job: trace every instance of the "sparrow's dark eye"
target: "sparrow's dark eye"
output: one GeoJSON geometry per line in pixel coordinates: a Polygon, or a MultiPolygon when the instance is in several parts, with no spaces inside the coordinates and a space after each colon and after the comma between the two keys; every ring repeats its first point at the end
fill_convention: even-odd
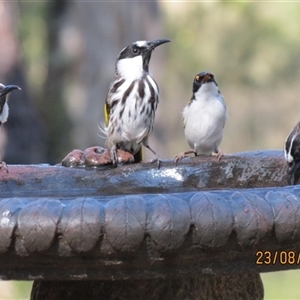
{"type": "Polygon", "coordinates": [[[133,54],[139,54],[140,51],[139,48],[135,47],[134,46],[132,50],[133,54]]]}

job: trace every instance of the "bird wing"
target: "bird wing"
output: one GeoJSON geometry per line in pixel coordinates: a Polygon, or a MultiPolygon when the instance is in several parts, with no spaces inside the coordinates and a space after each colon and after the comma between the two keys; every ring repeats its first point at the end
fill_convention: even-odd
{"type": "MultiPolygon", "coordinates": [[[[109,103],[111,98],[110,96],[113,91],[113,89],[117,89],[117,87],[115,87],[112,85],[111,85],[107,94],[106,99],[104,106],[104,111],[103,109],[104,116],[105,126],[108,126],[109,122],[110,112],[112,103],[109,103]]],[[[143,161],[143,156],[144,158],[143,152],[141,147],[140,149],[134,156],[134,160],[136,163],[139,162],[143,161]]]]}
{"type": "Polygon", "coordinates": [[[0,98],[0,116],[2,114],[4,105],[5,105],[6,101],[6,95],[2,96],[0,98]]]}
{"type": "Polygon", "coordinates": [[[183,125],[184,130],[186,125],[187,119],[185,116],[186,115],[185,112],[189,107],[193,101],[194,99],[193,95],[192,97],[188,103],[184,108],[183,112],[182,113],[183,117],[182,119],[183,125]]]}
{"type": "Polygon", "coordinates": [[[108,126],[110,114],[111,107],[114,105],[114,101],[112,96],[124,82],[124,80],[120,78],[120,76],[119,75],[115,75],[114,79],[110,86],[107,94],[104,106],[104,113],[105,125],[108,126]]]}
{"type": "Polygon", "coordinates": [[[221,91],[217,91],[219,92],[219,96],[218,98],[220,102],[223,106],[225,110],[225,113],[223,123],[223,128],[225,127],[226,121],[228,117],[228,112],[226,104],[222,95],[220,92],[221,91]]]}
{"type": "Polygon", "coordinates": [[[110,108],[107,102],[104,104],[104,115],[105,125],[108,126],[110,112],[110,108]]]}

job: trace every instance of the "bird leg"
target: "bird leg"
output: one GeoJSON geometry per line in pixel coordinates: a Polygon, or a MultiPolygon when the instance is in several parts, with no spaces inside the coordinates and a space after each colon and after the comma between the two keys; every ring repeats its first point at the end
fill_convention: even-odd
{"type": "Polygon", "coordinates": [[[180,154],[176,155],[174,159],[175,163],[176,165],[177,163],[177,162],[187,156],[187,154],[195,154],[196,157],[197,155],[197,154],[195,150],[188,150],[190,151],[181,152],[180,154]]]}
{"type": "Polygon", "coordinates": [[[144,146],[152,152],[156,157],[156,158],[151,160],[151,163],[153,163],[157,162],[157,166],[158,170],[160,168],[161,160],[159,155],[152,149],[148,143],[144,143],[144,146]]]}
{"type": "Polygon", "coordinates": [[[223,151],[220,149],[215,149],[214,153],[215,152],[216,153],[216,157],[219,162],[223,156],[223,151]]]}
{"type": "Polygon", "coordinates": [[[116,145],[113,145],[110,150],[110,155],[112,163],[116,168],[118,160],[117,155],[117,150],[116,145]]]}

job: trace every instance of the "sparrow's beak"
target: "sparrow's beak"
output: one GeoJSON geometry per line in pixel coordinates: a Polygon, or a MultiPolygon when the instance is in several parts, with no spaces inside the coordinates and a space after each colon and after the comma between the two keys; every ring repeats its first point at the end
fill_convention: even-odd
{"type": "Polygon", "coordinates": [[[298,162],[293,162],[288,165],[287,176],[287,180],[289,185],[296,185],[300,178],[300,161],[298,162]]]}
{"type": "Polygon", "coordinates": [[[206,73],[203,78],[202,81],[204,83],[212,81],[212,74],[210,73],[206,73]]]}
{"type": "Polygon", "coordinates": [[[22,89],[18,86],[14,85],[9,85],[5,86],[2,90],[0,94],[2,96],[7,94],[12,91],[16,89],[20,90],[22,89]]]}
{"type": "Polygon", "coordinates": [[[151,50],[153,50],[158,46],[168,42],[172,42],[168,39],[158,39],[160,40],[149,41],[148,44],[149,50],[153,51],[151,50]]]}

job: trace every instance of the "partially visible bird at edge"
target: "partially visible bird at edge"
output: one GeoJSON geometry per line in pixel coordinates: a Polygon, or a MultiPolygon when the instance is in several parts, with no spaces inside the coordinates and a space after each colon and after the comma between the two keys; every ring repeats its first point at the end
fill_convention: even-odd
{"type": "MultiPolygon", "coordinates": [[[[21,88],[15,85],[6,85],[6,86],[0,83],[0,126],[1,128],[2,124],[6,122],[8,118],[9,113],[8,98],[8,94],[14,90],[21,90],[21,88]]],[[[8,172],[7,166],[5,162],[1,161],[0,162],[0,170],[3,169],[7,171],[8,172]]]]}
{"type": "Polygon", "coordinates": [[[299,181],[300,175],[300,121],[299,121],[288,136],[285,141],[284,148],[284,156],[287,162],[287,180],[289,185],[295,185],[299,181]]]}
{"type": "Polygon", "coordinates": [[[137,41],[126,47],[121,51],[116,60],[114,77],[107,94],[104,111],[106,124],[102,130],[106,137],[106,145],[110,150],[112,163],[116,166],[118,162],[116,149],[119,149],[130,152],[134,157],[136,162],[142,161],[142,145],[149,149],[156,157],[153,162],[157,161],[159,169],[160,164],[160,160],[159,156],[149,144],[148,138],[152,132],[154,123],[155,115],[159,100],[159,89],[157,84],[149,72],[149,64],[152,52],[155,48],[165,43],[170,42],[168,39],[161,39],[150,41],[137,41]]]}
{"type": "Polygon", "coordinates": [[[191,99],[183,111],[183,120],[185,137],[190,148],[190,150],[181,153],[175,157],[175,163],[176,163],[188,154],[201,155],[210,155],[214,152],[219,161],[223,155],[222,151],[219,147],[223,137],[223,132],[227,117],[227,108],[222,95],[219,90],[213,74],[209,72],[201,72],[194,77],[193,86],[193,94],[191,99]]]}

